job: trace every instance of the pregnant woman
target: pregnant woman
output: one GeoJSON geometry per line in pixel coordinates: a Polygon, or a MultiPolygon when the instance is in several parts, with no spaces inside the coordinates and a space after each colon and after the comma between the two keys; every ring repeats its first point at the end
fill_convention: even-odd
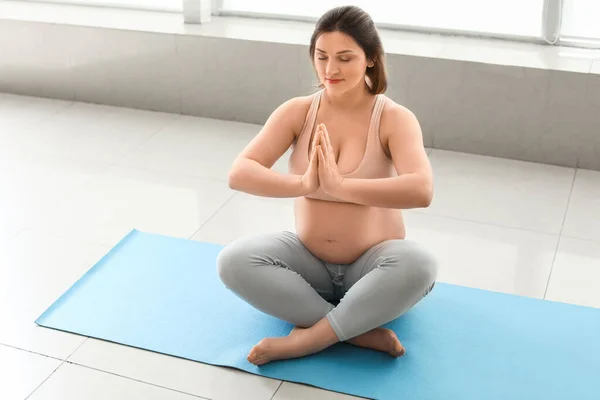
{"type": "Polygon", "coordinates": [[[395,357],[402,356],[405,350],[395,333],[381,326],[397,318],[411,308],[432,290],[437,276],[436,259],[419,244],[405,239],[405,228],[401,209],[429,207],[433,194],[433,179],[419,124],[412,112],[383,95],[387,86],[382,43],[371,17],[359,7],[345,6],[331,9],[319,19],[310,42],[310,56],[320,82],[320,90],[311,95],[290,99],[276,109],[258,134],[235,160],[229,175],[229,184],[232,189],[259,196],[295,198],[295,215],[296,233],[286,231],[252,235],[235,240],[223,249],[217,260],[219,276],[228,289],[257,309],[295,325],[289,336],[263,339],[251,349],[247,358],[253,364],[262,365],[271,361],[305,356],[322,350],[340,341],[385,352],[395,357]],[[281,174],[270,168],[291,147],[288,174],[281,174]]]}

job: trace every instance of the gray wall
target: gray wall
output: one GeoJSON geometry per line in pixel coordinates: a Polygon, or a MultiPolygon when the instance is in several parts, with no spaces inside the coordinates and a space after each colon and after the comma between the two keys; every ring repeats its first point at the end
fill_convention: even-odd
{"type": "MultiPolygon", "coordinates": [[[[186,34],[172,34],[42,23],[0,19],[0,91],[21,94],[177,113],[262,124],[275,107],[291,97],[311,93],[315,82],[306,45],[254,41],[186,34]]],[[[574,167],[600,170],[600,75],[478,63],[437,58],[388,54],[389,85],[388,96],[414,111],[422,125],[426,146],[430,147],[574,167]]]]}

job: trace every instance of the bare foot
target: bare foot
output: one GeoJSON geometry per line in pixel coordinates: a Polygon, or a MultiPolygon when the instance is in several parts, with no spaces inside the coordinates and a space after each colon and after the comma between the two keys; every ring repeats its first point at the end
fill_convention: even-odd
{"type": "Polygon", "coordinates": [[[271,361],[291,358],[300,357],[307,353],[300,344],[296,337],[291,335],[286,337],[268,338],[263,339],[252,348],[247,358],[249,362],[258,366],[263,365],[271,361]]]}
{"type": "Polygon", "coordinates": [[[320,351],[339,341],[328,321],[325,318],[309,328],[295,327],[287,337],[265,338],[252,348],[247,358],[248,361],[256,365],[262,365],[272,361],[306,356],[320,351]]]}
{"type": "MultiPolygon", "coordinates": [[[[369,348],[379,351],[386,352],[395,357],[402,357],[405,353],[405,349],[397,337],[394,331],[384,328],[379,327],[351,339],[346,342],[361,347],[369,348]]],[[[301,334],[306,328],[296,326],[292,330],[289,335],[292,336],[301,334]]]]}
{"type": "Polygon", "coordinates": [[[400,357],[405,354],[405,350],[394,332],[385,328],[379,327],[349,340],[347,342],[356,346],[368,348],[388,353],[394,357],[400,357]]]}

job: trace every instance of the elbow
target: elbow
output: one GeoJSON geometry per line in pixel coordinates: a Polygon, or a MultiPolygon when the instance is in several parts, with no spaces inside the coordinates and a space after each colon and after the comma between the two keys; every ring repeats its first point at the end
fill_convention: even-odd
{"type": "Polygon", "coordinates": [[[233,190],[239,190],[240,188],[240,183],[242,180],[240,176],[240,170],[238,169],[232,168],[229,173],[228,176],[228,187],[233,190]]]}
{"type": "Polygon", "coordinates": [[[433,198],[433,187],[432,182],[428,181],[421,184],[421,190],[419,190],[418,203],[418,208],[427,208],[431,205],[433,198]]]}
{"type": "Polygon", "coordinates": [[[428,208],[431,204],[433,199],[433,195],[432,191],[428,191],[427,193],[422,196],[421,203],[421,208],[428,208]]]}
{"type": "Polygon", "coordinates": [[[230,189],[235,190],[240,190],[241,184],[242,183],[244,179],[242,175],[243,169],[238,164],[238,162],[235,162],[230,170],[228,174],[228,185],[230,189]]]}
{"type": "Polygon", "coordinates": [[[250,182],[251,178],[253,178],[253,162],[246,158],[240,157],[235,160],[228,174],[228,185],[230,189],[238,191],[246,191],[250,182]]]}

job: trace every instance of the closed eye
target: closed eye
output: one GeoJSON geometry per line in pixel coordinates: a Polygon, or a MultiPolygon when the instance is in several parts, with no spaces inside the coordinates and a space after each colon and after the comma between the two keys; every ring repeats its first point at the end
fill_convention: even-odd
{"type": "MultiPolygon", "coordinates": [[[[340,61],[344,62],[348,62],[352,60],[350,59],[340,59],[340,61]]],[[[320,57],[317,59],[322,60],[327,60],[327,58],[325,57],[320,57]]]]}

